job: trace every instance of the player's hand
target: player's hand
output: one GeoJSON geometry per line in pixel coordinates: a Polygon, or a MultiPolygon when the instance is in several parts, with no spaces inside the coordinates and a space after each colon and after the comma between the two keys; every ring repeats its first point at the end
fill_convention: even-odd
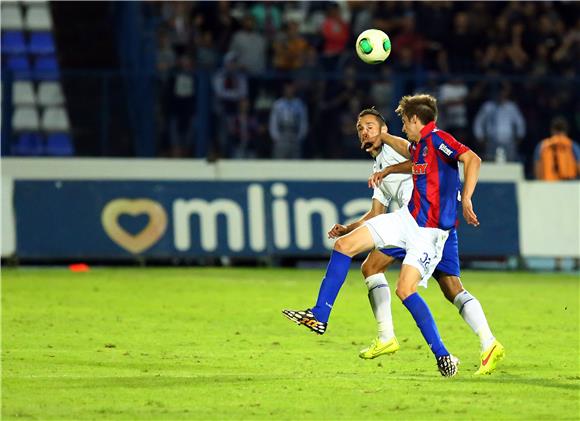
{"type": "Polygon", "coordinates": [[[348,233],[348,228],[344,225],[338,224],[334,224],[330,231],[329,229],[328,236],[328,238],[333,239],[337,238],[348,233]]]}
{"type": "Polygon", "coordinates": [[[388,172],[388,168],[386,168],[382,171],[380,171],[373,174],[369,177],[368,182],[368,187],[371,188],[377,188],[385,177],[389,174],[388,172]]]}
{"type": "Polygon", "coordinates": [[[463,215],[466,221],[469,225],[478,226],[479,226],[479,222],[477,216],[473,210],[473,206],[471,200],[472,199],[468,199],[462,198],[463,215]]]}

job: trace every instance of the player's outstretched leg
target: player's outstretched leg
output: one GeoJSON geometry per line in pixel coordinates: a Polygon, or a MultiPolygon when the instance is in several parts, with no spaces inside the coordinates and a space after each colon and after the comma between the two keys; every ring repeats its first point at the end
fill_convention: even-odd
{"type": "Polygon", "coordinates": [[[435,321],[427,304],[416,291],[416,286],[419,282],[421,276],[418,270],[412,266],[403,264],[397,288],[397,294],[413,317],[423,336],[436,358],[439,371],[443,377],[452,377],[456,375],[459,363],[458,359],[449,353],[443,343],[437,328],[435,321]]]}
{"type": "Polygon", "coordinates": [[[316,304],[313,308],[301,311],[291,310],[283,310],[283,315],[298,324],[302,325],[319,334],[325,333],[329,317],[336,298],[346,278],[351,262],[353,256],[361,252],[371,249],[374,245],[374,241],[369,231],[365,226],[361,226],[345,236],[338,239],[332,252],[325,276],[322,281],[319,292],[316,304]]]}
{"type": "Polygon", "coordinates": [[[346,278],[352,258],[335,250],[333,250],[327,269],[326,274],[321,284],[316,305],[312,309],[308,309],[303,311],[289,310],[283,310],[283,314],[288,318],[298,324],[302,325],[319,334],[324,334],[326,330],[327,324],[333,304],[343,283],[346,278]]]}
{"type": "Polygon", "coordinates": [[[480,302],[472,295],[467,291],[463,289],[453,300],[454,305],[459,309],[459,313],[465,321],[478,336],[480,340],[481,348],[481,363],[479,369],[474,373],[475,375],[490,374],[495,370],[498,364],[505,357],[505,349],[501,343],[497,341],[492,333],[480,302]]]}

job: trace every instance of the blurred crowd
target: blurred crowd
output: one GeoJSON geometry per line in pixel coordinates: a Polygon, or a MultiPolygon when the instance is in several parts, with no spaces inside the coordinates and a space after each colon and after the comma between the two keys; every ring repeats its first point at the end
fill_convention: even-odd
{"type": "Polygon", "coordinates": [[[488,159],[514,161],[531,160],[538,141],[550,134],[550,121],[558,115],[567,121],[571,137],[579,137],[580,107],[578,99],[580,56],[580,6],[574,2],[371,2],[355,1],[327,2],[167,2],[146,2],[147,12],[157,20],[157,68],[161,75],[159,93],[161,99],[159,113],[163,154],[171,156],[190,156],[195,141],[201,84],[209,83],[211,158],[314,158],[359,159],[365,157],[358,149],[354,122],[360,109],[373,105],[397,128],[393,109],[400,96],[420,91],[436,95],[440,108],[439,125],[488,159]],[[390,35],[393,55],[383,64],[374,66],[362,63],[353,52],[357,34],[368,28],[380,28],[390,35]]]}

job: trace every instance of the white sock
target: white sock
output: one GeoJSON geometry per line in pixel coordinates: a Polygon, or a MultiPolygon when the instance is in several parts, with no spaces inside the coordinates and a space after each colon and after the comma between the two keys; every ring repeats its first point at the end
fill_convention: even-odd
{"type": "Polygon", "coordinates": [[[384,343],[394,337],[394,330],[391,311],[391,296],[389,287],[385,275],[382,273],[369,276],[365,279],[365,283],[369,291],[368,296],[378,327],[378,338],[384,343]]]}
{"type": "Polygon", "coordinates": [[[465,321],[479,337],[482,351],[488,348],[495,339],[491,331],[487,321],[482,307],[479,301],[467,291],[465,289],[455,297],[453,301],[454,305],[459,309],[459,313],[465,321]]]}

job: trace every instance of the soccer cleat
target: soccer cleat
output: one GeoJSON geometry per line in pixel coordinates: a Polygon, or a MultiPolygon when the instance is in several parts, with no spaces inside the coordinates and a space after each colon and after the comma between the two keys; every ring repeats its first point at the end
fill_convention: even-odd
{"type": "Polygon", "coordinates": [[[324,334],[327,327],[327,323],[318,321],[310,309],[303,310],[305,311],[284,310],[282,311],[283,315],[292,321],[299,325],[304,325],[312,331],[320,335],[324,334]]]}
{"type": "Polygon", "coordinates": [[[386,342],[382,342],[377,336],[372,342],[370,346],[360,351],[359,357],[363,359],[373,359],[382,355],[387,354],[393,354],[401,348],[395,336],[386,342]]]}
{"type": "Polygon", "coordinates": [[[481,364],[478,370],[473,375],[487,375],[492,373],[496,368],[498,363],[504,358],[505,354],[505,349],[501,343],[494,339],[492,343],[481,355],[481,364]]]}
{"type": "Polygon", "coordinates": [[[452,377],[456,375],[458,370],[459,359],[451,355],[445,355],[447,356],[437,357],[437,363],[438,369],[442,376],[447,377],[452,377]]]}

